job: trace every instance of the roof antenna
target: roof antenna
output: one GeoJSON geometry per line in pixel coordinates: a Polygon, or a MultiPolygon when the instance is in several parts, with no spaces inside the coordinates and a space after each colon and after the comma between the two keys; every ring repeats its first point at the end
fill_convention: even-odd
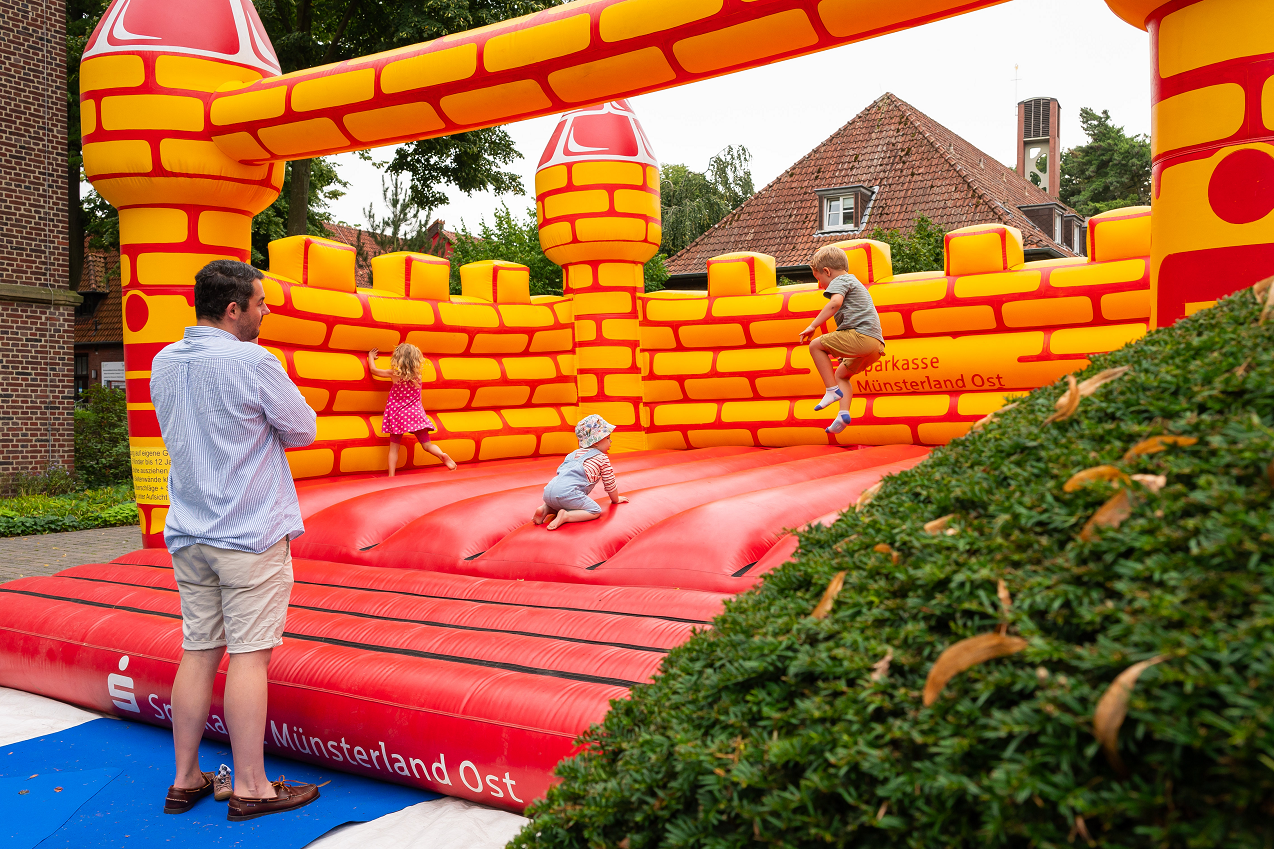
{"type": "Polygon", "coordinates": [[[1014,78],[1011,79],[1015,84],[1015,95],[1014,100],[1015,108],[1020,99],[1018,90],[1020,81],[1019,66],[1016,62],[1014,68],[1014,78]]]}

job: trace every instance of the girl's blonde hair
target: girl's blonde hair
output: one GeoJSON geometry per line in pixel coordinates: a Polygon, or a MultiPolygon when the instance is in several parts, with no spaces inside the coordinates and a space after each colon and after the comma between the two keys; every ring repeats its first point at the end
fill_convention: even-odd
{"type": "Polygon", "coordinates": [[[423,370],[423,355],[418,347],[409,343],[402,343],[397,345],[391,358],[390,371],[393,376],[394,381],[407,381],[420,384],[423,370]]]}

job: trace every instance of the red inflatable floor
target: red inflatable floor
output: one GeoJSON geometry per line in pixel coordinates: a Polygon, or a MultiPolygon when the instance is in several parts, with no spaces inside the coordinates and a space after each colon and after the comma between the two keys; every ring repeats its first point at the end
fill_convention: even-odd
{"type": "MultiPolygon", "coordinates": [[[[267,747],[293,757],[519,811],[547,790],[555,763],[573,752],[573,740],[634,685],[651,680],[666,653],[709,624],[729,595],[746,589],[795,551],[792,528],[830,519],[882,476],[918,463],[928,452],[912,446],[845,449],[809,446],[773,450],[726,448],[617,455],[612,459],[629,504],[607,507],[602,519],[549,531],[528,522],[558,458],[475,464],[453,473],[435,470],[397,477],[303,482],[298,488],[308,532],[293,544],[295,579],[284,644],[273,654],[267,747]]],[[[0,683],[129,718],[168,726],[171,682],[181,654],[179,602],[166,550],[141,550],[109,564],[78,566],[48,578],[28,578],[0,585],[0,683]]],[[[208,736],[225,740],[219,684],[208,726],[208,736]]]]}

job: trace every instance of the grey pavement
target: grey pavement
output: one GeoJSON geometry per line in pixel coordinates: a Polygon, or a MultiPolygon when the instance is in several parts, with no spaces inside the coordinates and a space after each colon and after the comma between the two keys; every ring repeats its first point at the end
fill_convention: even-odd
{"type": "Polygon", "coordinates": [[[130,526],[7,538],[0,538],[0,584],[21,577],[47,576],[69,567],[89,563],[104,563],[142,547],[142,538],[139,526],[130,526]]]}

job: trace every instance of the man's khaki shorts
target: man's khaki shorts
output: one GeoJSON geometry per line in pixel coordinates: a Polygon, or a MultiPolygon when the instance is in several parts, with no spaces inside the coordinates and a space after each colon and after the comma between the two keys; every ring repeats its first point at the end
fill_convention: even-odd
{"type": "Polygon", "coordinates": [[[845,360],[854,360],[866,357],[876,357],[882,354],[885,346],[881,341],[854,330],[838,330],[818,337],[824,349],[833,353],[845,360]]]}
{"type": "Polygon", "coordinates": [[[281,644],[293,579],[289,540],[285,538],[260,554],[220,548],[205,544],[194,544],[173,553],[173,567],[181,599],[183,650],[205,650],[226,647],[229,653],[243,653],[275,648],[281,644]]]}

